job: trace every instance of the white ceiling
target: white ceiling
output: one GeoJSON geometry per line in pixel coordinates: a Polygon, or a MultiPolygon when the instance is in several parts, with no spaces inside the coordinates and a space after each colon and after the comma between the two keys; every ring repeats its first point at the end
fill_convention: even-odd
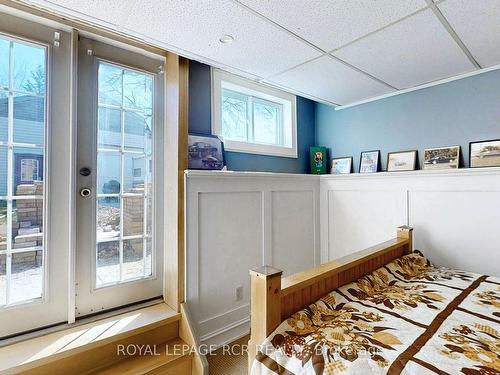
{"type": "Polygon", "coordinates": [[[80,18],[127,33],[194,59],[258,80],[271,84],[322,102],[344,105],[489,67],[500,64],[500,0],[223,0],[22,0],[67,16],[80,18]],[[233,35],[234,43],[221,45],[219,38],[225,34],[233,35]]]}

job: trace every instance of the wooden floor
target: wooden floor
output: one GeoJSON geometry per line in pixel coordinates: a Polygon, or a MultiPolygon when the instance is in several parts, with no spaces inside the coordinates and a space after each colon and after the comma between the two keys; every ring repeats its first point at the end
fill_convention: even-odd
{"type": "Polygon", "coordinates": [[[248,375],[247,365],[248,361],[246,353],[241,353],[241,348],[239,345],[248,345],[249,336],[246,336],[229,344],[229,347],[236,345],[235,349],[241,354],[237,355],[233,355],[223,351],[223,347],[206,356],[209,364],[209,375],[248,375]]]}

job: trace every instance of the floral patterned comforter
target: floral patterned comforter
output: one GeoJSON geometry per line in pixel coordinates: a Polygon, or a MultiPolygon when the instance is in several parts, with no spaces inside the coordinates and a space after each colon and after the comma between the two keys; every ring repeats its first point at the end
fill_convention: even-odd
{"type": "Polygon", "coordinates": [[[441,267],[436,267],[417,251],[399,258],[355,282],[342,286],[308,307],[296,313],[281,324],[260,347],[251,371],[252,375],[295,374],[406,374],[500,374],[500,279],[441,267]]]}

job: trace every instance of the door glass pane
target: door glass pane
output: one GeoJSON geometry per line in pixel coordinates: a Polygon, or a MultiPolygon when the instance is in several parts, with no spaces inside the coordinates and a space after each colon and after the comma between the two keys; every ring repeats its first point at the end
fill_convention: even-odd
{"type": "Polygon", "coordinates": [[[143,244],[144,240],[142,238],[136,239],[125,240],[123,246],[124,259],[123,270],[123,280],[139,278],[144,276],[144,256],[143,252],[144,248],[143,244]]]}
{"type": "Polygon", "coordinates": [[[112,241],[110,242],[102,242],[97,244],[97,262],[96,283],[97,287],[120,282],[120,241],[112,241]]]}
{"type": "Polygon", "coordinates": [[[12,57],[11,64],[13,67],[13,81],[11,84],[14,90],[22,92],[27,92],[38,95],[43,96],[45,95],[45,84],[46,80],[45,65],[46,54],[44,48],[35,47],[31,45],[13,42],[12,45],[12,57]]]}
{"type": "Polygon", "coordinates": [[[152,214],[145,208],[146,196],[151,201],[152,144],[153,128],[152,118],[153,100],[153,76],[100,61],[98,78],[99,96],[99,116],[97,136],[98,147],[97,156],[97,217],[96,240],[97,258],[96,287],[151,276],[151,258],[146,263],[146,226],[152,227],[152,214]]]}
{"type": "Polygon", "coordinates": [[[99,194],[119,194],[121,185],[121,156],[119,153],[111,152],[98,152],[97,159],[97,189],[99,194]]]}
{"type": "Polygon", "coordinates": [[[99,108],[98,113],[98,136],[98,147],[101,149],[119,149],[121,144],[121,111],[116,109],[106,108],[99,108]]]}
{"type": "Polygon", "coordinates": [[[97,241],[107,241],[111,239],[119,239],[120,235],[120,197],[105,197],[97,199],[97,226],[96,233],[97,241]]]}
{"type": "Polygon", "coordinates": [[[13,147],[13,178],[12,182],[14,195],[21,196],[30,195],[43,196],[43,184],[44,162],[43,158],[44,154],[43,148],[21,147],[13,147]]]}
{"type": "Polygon", "coordinates": [[[0,252],[0,306],[5,305],[7,300],[6,291],[7,293],[6,273],[6,269],[7,255],[0,252]]]}
{"type": "Polygon", "coordinates": [[[0,89],[0,142],[7,142],[8,128],[8,91],[0,89]]]}
{"type": "Polygon", "coordinates": [[[46,98],[46,48],[37,45],[5,39],[0,36],[0,85],[9,89],[0,89],[0,256],[0,305],[7,305],[24,302],[43,297],[43,264],[45,257],[44,224],[45,211],[44,196],[44,167],[46,118],[45,102],[46,98]]]}
{"type": "Polygon", "coordinates": [[[0,38],[0,88],[9,88],[9,56],[10,42],[6,40],[0,38]]]}

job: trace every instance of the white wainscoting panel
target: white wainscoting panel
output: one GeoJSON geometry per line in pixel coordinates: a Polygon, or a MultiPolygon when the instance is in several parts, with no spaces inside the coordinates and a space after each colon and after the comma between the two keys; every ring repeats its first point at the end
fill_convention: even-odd
{"type": "Polygon", "coordinates": [[[484,168],[437,171],[422,171],[383,173],[364,175],[357,174],[338,176],[322,176],[320,182],[321,207],[320,220],[321,261],[324,262],[364,248],[395,236],[395,227],[406,223],[414,228],[414,247],[422,251],[434,263],[460,269],[498,276],[500,275],[500,203],[500,168],[484,168]]]}
{"type": "Polygon", "coordinates": [[[409,221],[415,228],[415,248],[420,249],[435,263],[479,273],[494,275],[499,275],[500,263],[500,190],[494,191],[421,191],[410,192],[409,199],[409,221]]]}
{"type": "Polygon", "coordinates": [[[258,173],[187,171],[186,179],[186,299],[197,326],[197,331],[203,344],[219,346],[249,332],[249,311],[250,283],[249,270],[266,264],[271,264],[289,274],[301,271],[319,264],[319,176],[258,173]],[[241,289],[241,298],[237,297],[237,289],[241,289]]]}
{"type": "Polygon", "coordinates": [[[186,176],[186,300],[197,323],[197,330],[202,343],[219,346],[249,332],[249,269],[266,264],[282,269],[287,274],[298,272],[323,262],[349,254],[394,237],[398,226],[407,224],[414,227],[414,245],[435,263],[460,269],[500,276],[500,168],[421,171],[389,173],[314,176],[266,173],[187,171],[186,176]],[[241,298],[237,298],[236,289],[241,287],[241,298]]]}
{"type": "Polygon", "coordinates": [[[284,275],[292,274],[315,266],[315,260],[311,255],[311,250],[317,247],[316,235],[315,230],[317,220],[316,213],[315,195],[313,190],[307,191],[273,191],[271,196],[272,200],[272,259],[271,264],[275,267],[284,271],[284,275]]]}
{"type": "Polygon", "coordinates": [[[395,227],[406,224],[406,192],[399,190],[367,190],[360,186],[353,190],[337,190],[333,188],[328,191],[328,238],[333,239],[328,242],[328,260],[335,259],[395,237],[395,227]]]}

